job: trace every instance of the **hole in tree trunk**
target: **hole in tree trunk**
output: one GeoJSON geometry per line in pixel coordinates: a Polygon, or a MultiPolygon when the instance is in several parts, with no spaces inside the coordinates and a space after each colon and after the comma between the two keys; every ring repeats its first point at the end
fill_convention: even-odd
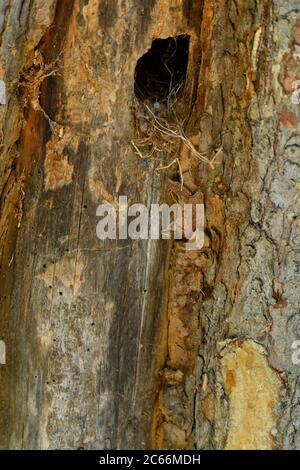
{"type": "Polygon", "coordinates": [[[137,62],[135,73],[135,94],[141,101],[149,100],[153,102],[158,102],[162,103],[168,100],[170,96],[178,93],[182,86],[186,76],[189,52],[189,35],[182,35],[175,37],[170,37],[166,39],[155,39],[152,43],[151,47],[137,62]]]}

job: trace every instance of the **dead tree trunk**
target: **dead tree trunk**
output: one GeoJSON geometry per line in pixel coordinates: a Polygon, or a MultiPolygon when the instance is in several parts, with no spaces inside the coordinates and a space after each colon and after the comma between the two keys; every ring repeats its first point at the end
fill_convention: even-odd
{"type": "Polygon", "coordinates": [[[0,7],[0,113],[1,129],[0,192],[1,196],[0,245],[0,336],[6,347],[6,365],[0,365],[0,448],[51,449],[55,448],[180,449],[241,449],[300,448],[299,367],[296,348],[300,333],[299,298],[300,249],[299,198],[300,162],[299,157],[300,7],[296,2],[279,0],[45,0],[2,0],[0,7]],[[192,200],[201,193],[205,203],[205,245],[200,252],[186,251],[181,240],[99,240],[96,235],[96,207],[105,201],[117,206],[119,195],[127,195],[129,204],[192,200]],[[157,120],[170,118],[170,97],[176,97],[170,131],[176,120],[181,123],[182,136],[162,132],[156,120],[144,110],[155,109],[157,120]]]}

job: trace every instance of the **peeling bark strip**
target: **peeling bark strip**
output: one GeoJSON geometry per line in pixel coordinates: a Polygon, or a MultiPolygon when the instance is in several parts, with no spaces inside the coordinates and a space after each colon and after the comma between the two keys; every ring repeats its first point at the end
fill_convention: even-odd
{"type": "MultiPolygon", "coordinates": [[[[0,364],[0,448],[37,449],[69,448],[166,449],[300,449],[299,366],[292,359],[294,343],[299,339],[300,221],[299,184],[300,8],[295,2],[284,0],[111,0],[2,0],[0,7],[0,290],[0,339],[6,347],[6,364],[0,364]],[[163,171],[157,171],[157,158],[142,159],[132,144],[145,132],[142,97],[135,94],[135,74],[138,61],[147,53],[156,39],[189,38],[186,78],[176,106],[177,117],[184,122],[184,140],[165,141],[154,133],[146,150],[156,149],[163,171]],[[204,249],[194,253],[183,250],[183,242],[160,240],[99,240],[96,236],[96,207],[105,201],[115,204],[120,194],[128,196],[128,202],[145,204],[204,199],[206,210],[206,237],[204,249]],[[199,155],[215,160],[210,166],[199,155]]],[[[156,104],[163,115],[164,105],[156,104]]]]}

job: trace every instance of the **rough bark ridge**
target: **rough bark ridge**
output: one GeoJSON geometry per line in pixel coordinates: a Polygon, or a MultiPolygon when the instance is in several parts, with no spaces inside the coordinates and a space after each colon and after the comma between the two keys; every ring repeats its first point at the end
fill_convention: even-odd
{"type": "Polygon", "coordinates": [[[7,364],[0,369],[0,444],[2,448],[231,448],[236,449],[299,448],[299,368],[291,360],[291,345],[299,335],[299,177],[299,137],[300,30],[299,7],[295,2],[275,0],[151,0],[144,2],[137,0],[50,0],[4,0],[0,7],[0,78],[6,89],[0,108],[1,132],[0,186],[1,202],[0,241],[1,271],[0,333],[7,347],[7,364]],[[137,136],[134,96],[134,72],[137,60],[150,48],[153,39],[190,35],[190,50],[186,83],[180,105],[187,119],[186,134],[199,151],[211,157],[221,148],[214,169],[196,159],[185,147],[175,144],[169,161],[179,158],[186,188],[193,193],[202,190],[206,209],[206,241],[202,252],[184,252],[182,244],[158,240],[121,240],[100,242],[96,237],[96,207],[105,200],[115,204],[119,194],[127,195],[130,202],[152,203],[167,201],[166,175],[176,179],[176,172],[157,173],[155,161],[139,159],[131,143],[137,136]]]}

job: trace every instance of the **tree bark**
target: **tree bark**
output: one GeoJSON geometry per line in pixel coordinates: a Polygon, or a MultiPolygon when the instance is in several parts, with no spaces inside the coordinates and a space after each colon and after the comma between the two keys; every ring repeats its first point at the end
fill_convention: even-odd
{"type": "Polygon", "coordinates": [[[0,7],[0,113],[1,131],[0,188],[1,199],[0,240],[0,335],[6,346],[6,365],[0,365],[0,447],[14,449],[98,449],[300,449],[299,367],[291,349],[300,336],[299,297],[299,197],[300,163],[299,155],[300,7],[296,2],[281,0],[50,0],[3,0],[0,7]],[[185,118],[185,135],[197,151],[215,162],[212,166],[201,160],[183,143],[174,140],[170,151],[161,152],[166,168],[159,172],[156,158],[142,159],[133,144],[139,136],[138,101],[134,94],[135,67],[139,58],[149,50],[154,39],[189,36],[189,61],[178,113],[185,118]],[[185,189],[192,195],[202,191],[205,205],[205,246],[198,252],[186,251],[182,242],[167,240],[99,240],[96,235],[96,208],[104,201],[117,205],[119,195],[126,195],[130,204],[138,202],[147,205],[171,201],[167,179],[178,180],[182,174],[185,189]]]}

